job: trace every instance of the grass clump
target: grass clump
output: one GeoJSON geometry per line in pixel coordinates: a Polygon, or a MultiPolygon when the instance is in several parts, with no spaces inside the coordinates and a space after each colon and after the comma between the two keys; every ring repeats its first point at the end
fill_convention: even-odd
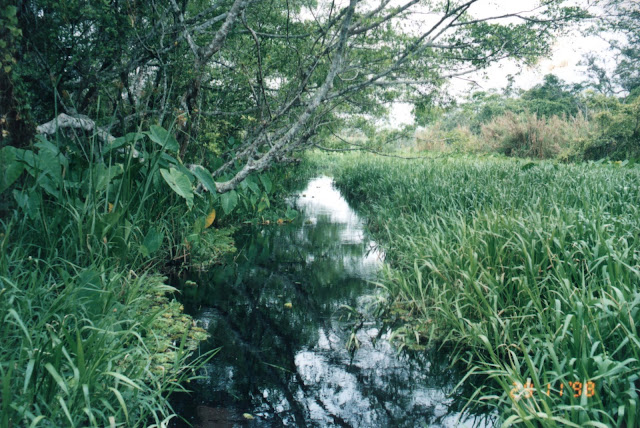
{"type": "Polygon", "coordinates": [[[166,426],[174,414],[166,397],[195,375],[195,371],[213,352],[194,359],[189,356],[208,335],[185,314],[160,272],[161,267],[209,266],[233,248],[230,229],[205,228],[205,220],[217,201],[215,195],[195,194],[196,180],[174,155],[178,145],[167,131],[155,126],[150,133],[129,134],[104,146],[93,138],[59,136],[53,140],[40,136],[31,149],[4,146],[0,151],[4,174],[0,183],[0,319],[3,323],[0,332],[0,427],[26,426],[35,427],[85,426],[102,427],[166,426]]]}
{"type": "Polygon", "coordinates": [[[504,425],[543,426],[636,426],[640,413],[640,259],[639,170],[619,163],[568,165],[545,162],[533,162],[494,157],[423,159],[409,162],[371,156],[341,156],[336,181],[349,200],[370,217],[370,227],[385,249],[389,263],[382,284],[389,292],[386,316],[400,322],[393,337],[401,346],[416,347],[430,342],[456,346],[458,358],[469,365],[470,372],[492,377],[498,387],[486,385],[472,400],[495,405],[504,425]]]}
{"type": "Polygon", "coordinates": [[[190,337],[180,346],[164,346],[165,333],[159,321],[171,306],[160,300],[163,295],[174,290],[164,284],[161,277],[144,275],[137,277],[131,274],[93,266],[77,270],[75,275],[54,275],[51,270],[65,273],[74,268],[61,261],[50,264],[41,259],[28,258],[21,260],[11,259],[7,274],[0,276],[0,313],[3,318],[3,327],[0,333],[0,372],[2,376],[2,426],[39,426],[48,427],[71,426],[161,426],[172,416],[166,399],[167,393],[180,387],[179,382],[192,375],[187,362],[188,353],[196,346],[192,337],[200,332],[183,330],[176,339],[179,344],[183,336],[190,337]],[[156,308],[145,308],[146,302],[158,301],[156,308]]]}

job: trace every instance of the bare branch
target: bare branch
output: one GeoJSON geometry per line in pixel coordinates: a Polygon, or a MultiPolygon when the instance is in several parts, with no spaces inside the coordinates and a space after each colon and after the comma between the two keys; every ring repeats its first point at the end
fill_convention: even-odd
{"type": "Polygon", "coordinates": [[[56,133],[57,129],[62,128],[70,128],[81,129],[90,132],[95,130],[96,134],[101,141],[109,143],[116,139],[109,132],[102,128],[96,126],[95,122],[86,116],[80,115],[74,117],[61,112],[57,117],[46,123],[40,125],[35,128],[38,133],[52,135],[56,133]]]}

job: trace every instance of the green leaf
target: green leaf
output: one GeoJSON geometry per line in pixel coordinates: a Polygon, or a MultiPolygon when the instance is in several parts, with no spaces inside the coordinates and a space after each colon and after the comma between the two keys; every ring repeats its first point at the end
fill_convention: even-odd
{"type": "Polygon", "coordinates": [[[92,173],[93,187],[95,191],[104,191],[113,179],[124,172],[124,170],[121,164],[116,164],[108,167],[104,164],[99,163],[99,164],[92,165],[92,169],[85,174],[85,191],[89,192],[89,185],[88,181],[89,175],[88,173],[92,173]]]}
{"type": "Polygon", "coordinates": [[[167,171],[166,169],[160,169],[161,175],[167,183],[177,194],[185,199],[190,210],[193,205],[193,201],[194,197],[193,192],[189,178],[184,173],[173,168],[171,168],[167,171]]]}
{"type": "Polygon", "coordinates": [[[19,191],[15,188],[12,193],[20,209],[32,220],[36,220],[41,205],[40,201],[40,197],[38,193],[32,189],[19,191]]]}
{"type": "Polygon", "coordinates": [[[217,189],[211,173],[205,168],[199,165],[194,168],[193,173],[200,181],[209,192],[217,193],[217,189]]]}
{"type": "Polygon", "coordinates": [[[238,197],[236,191],[232,190],[221,195],[221,203],[226,215],[229,215],[236,206],[238,202],[238,197]]]}
{"type": "Polygon", "coordinates": [[[247,184],[249,188],[254,194],[258,195],[260,194],[260,190],[257,184],[253,181],[251,181],[247,180],[247,184]]]}
{"type": "Polygon", "coordinates": [[[167,150],[174,152],[178,152],[179,148],[179,144],[173,135],[159,125],[153,125],[150,127],[150,131],[145,133],[154,142],[165,148],[167,150]]]}
{"type": "Polygon", "coordinates": [[[288,208],[286,212],[285,216],[288,220],[292,220],[296,218],[298,215],[298,211],[294,210],[295,209],[288,208]]]}
{"type": "Polygon", "coordinates": [[[527,163],[520,168],[522,169],[520,170],[525,171],[532,168],[536,165],[534,162],[529,162],[527,163]]]}
{"type": "Polygon", "coordinates": [[[67,394],[69,393],[68,389],[66,384],[62,378],[56,370],[51,363],[47,363],[46,362],[45,367],[47,370],[51,375],[60,388],[67,394]]]}
{"type": "Polygon", "coordinates": [[[24,169],[24,165],[16,160],[17,159],[14,147],[6,146],[0,149],[0,193],[4,192],[9,187],[19,178],[24,169]]]}
{"type": "Polygon", "coordinates": [[[162,244],[164,236],[163,232],[155,228],[151,228],[146,235],[140,248],[140,252],[146,257],[148,257],[152,254],[159,250],[162,244]]]}
{"type": "Polygon", "coordinates": [[[126,134],[124,137],[119,137],[113,140],[109,143],[104,146],[102,152],[104,154],[108,152],[122,147],[131,144],[135,144],[139,140],[144,137],[144,133],[132,133],[134,132],[126,134]]]}
{"type": "Polygon", "coordinates": [[[10,20],[11,19],[16,17],[17,15],[17,7],[15,6],[5,6],[4,10],[3,15],[10,20]]]}
{"type": "Polygon", "coordinates": [[[269,177],[266,175],[260,175],[260,180],[262,183],[264,187],[266,192],[269,193],[271,192],[273,186],[271,181],[269,177]]]}
{"type": "Polygon", "coordinates": [[[133,388],[140,390],[142,390],[142,388],[131,379],[128,377],[120,373],[116,372],[106,371],[108,372],[104,372],[104,374],[112,376],[121,382],[133,388]]]}

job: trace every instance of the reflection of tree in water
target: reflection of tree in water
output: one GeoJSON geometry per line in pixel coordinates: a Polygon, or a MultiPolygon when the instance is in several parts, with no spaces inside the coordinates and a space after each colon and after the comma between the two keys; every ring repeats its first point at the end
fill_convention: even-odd
{"type": "Polygon", "coordinates": [[[357,332],[362,346],[353,357],[346,351],[347,326],[339,321],[336,312],[343,304],[355,306],[358,298],[371,292],[372,288],[365,280],[374,270],[371,260],[366,260],[369,242],[362,242],[360,225],[329,222],[330,218],[319,215],[313,225],[303,224],[301,218],[297,224],[268,228],[237,240],[242,250],[233,263],[195,278],[199,288],[185,291],[185,304],[207,325],[211,338],[204,348],[224,347],[202,374],[206,377],[195,385],[196,398],[178,397],[175,402],[178,413],[198,420],[201,427],[242,425],[244,411],[257,417],[250,426],[398,426],[437,426],[460,409],[461,401],[446,397],[463,375],[448,367],[448,357],[434,353],[399,355],[383,340],[374,348],[371,339],[378,334],[373,325],[357,332]]]}

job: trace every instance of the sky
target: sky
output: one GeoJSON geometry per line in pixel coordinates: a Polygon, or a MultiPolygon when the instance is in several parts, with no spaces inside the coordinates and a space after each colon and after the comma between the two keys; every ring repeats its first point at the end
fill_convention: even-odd
{"type": "MultiPolygon", "coordinates": [[[[595,53],[613,67],[614,63],[612,55],[608,50],[608,43],[601,38],[594,36],[585,36],[580,34],[579,28],[575,28],[565,35],[558,37],[553,46],[552,55],[548,58],[542,58],[535,66],[522,69],[513,60],[504,60],[497,63],[482,72],[468,75],[461,79],[452,79],[448,87],[449,94],[459,98],[471,92],[479,91],[500,90],[507,85],[509,75],[514,75],[514,86],[526,90],[542,82],[544,75],[552,73],[569,83],[576,83],[586,80],[586,67],[580,64],[586,53],[595,53]]],[[[538,2],[537,0],[481,0],[469,11],[478,17],[494,16],[533,9],[538,2]]],[[[410,104],[402,103],[397,103],[392,107],[389,120],[389,124],[394,127],[413,123],[410,104]]],[[[576,5],[586,6],[588,0],[575,0],[576,5]]]]}

